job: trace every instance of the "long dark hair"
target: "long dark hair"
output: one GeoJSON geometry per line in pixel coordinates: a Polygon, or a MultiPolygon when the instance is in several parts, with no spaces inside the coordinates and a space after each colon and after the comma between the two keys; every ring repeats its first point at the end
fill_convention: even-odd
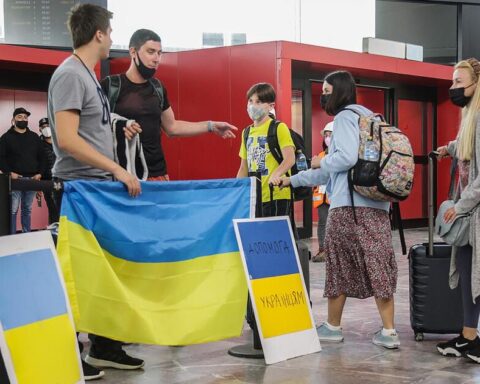
{"type": "Polygon", "coordinates": [[[333,116],[335,115],[348,105],[352,104],[356,104],[356,88],[354,79],[351,73],[347,71],[337,71],[329,73],[325,78],[324,81],[332,86],[333,90],[331,95],[328,100],[325,109],[328,115],[333,116]]]}
{"type": "Polygon", "coordinates": [[[323,151],[326,153],[324,154],[328,154],[328,147],[325,142],[325,137],[324,137],[322,143],[322,145],[323,151]]]}

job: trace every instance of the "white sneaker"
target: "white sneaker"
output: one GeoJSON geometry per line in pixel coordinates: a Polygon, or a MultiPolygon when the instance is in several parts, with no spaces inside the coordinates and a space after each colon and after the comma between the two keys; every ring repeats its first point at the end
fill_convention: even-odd
{"type": "Polygon", "coordinates": [[[379,330],[379,331],[375,333],[372,339],[373,344],[389,349],[395,349],[399,348],[400,344],[400,341],[397,333],[393,331],[390,335],[386,336],[382,335],[382,330],[379,330]]]}
{"type": "Polygon", "coordinates": [[[344,339],[342,330],[331,330],[326,323],[322,323],[318,328],[317,326],[317,333],[320,341],[334,342],[339,343],[339,342],[343,342],[344,339]]]}

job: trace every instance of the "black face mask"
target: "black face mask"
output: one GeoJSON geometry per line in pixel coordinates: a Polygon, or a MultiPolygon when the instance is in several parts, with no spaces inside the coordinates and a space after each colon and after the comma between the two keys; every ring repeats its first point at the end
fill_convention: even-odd
{"type": "Polygon", "coordinates": [[[137,57],[138,63],[137,63],[134,58],[134,62],[138,71],[142,77],[146,80],[152,78],[156,71],[156,69],[154,68],[150,68],[145,66],[141,60],[137,51],[137,57]]]}
{"type": "Polygon", "coordinates": [[[22,129],[26,129],[28,126],[28,121],[15,121],[15,126],[18,128],[22,129]]]}
{"type": "Polygon", "coordinates": [[[323,110],[324,109],[325,111],[326,107],[326,106],[331,96],[331,94],[322,94],[320,98],[320,104],[323,110]]]}
{"type": "Polygon", "coordinates": [[[471,97],[467,97],[463,94],[466,88],[462,87],[460,88],[449,89],[449,96],[452,103],[457,106],[462,108],[466,106],[469,102],[471,99],[471,97]]]}

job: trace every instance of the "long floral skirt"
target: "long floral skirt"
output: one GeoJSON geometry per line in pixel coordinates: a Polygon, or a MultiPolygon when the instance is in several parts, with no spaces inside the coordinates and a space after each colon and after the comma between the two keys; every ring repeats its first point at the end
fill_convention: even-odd
{"type": "Polygon", "coordinates": [[[386,299],[392,297],[396,289],[397,277],[397,266],[393,249],[389,217],[386,211],[378,209],[363,207],[355,207],[357,225],[354,220],[352,207],[340,207],[331,209],[328,216],[325,241],[326,255],[326,277],[324,297],[336,297],[343,294],[348,297],[361,298],[373,297],[386,299]]]}

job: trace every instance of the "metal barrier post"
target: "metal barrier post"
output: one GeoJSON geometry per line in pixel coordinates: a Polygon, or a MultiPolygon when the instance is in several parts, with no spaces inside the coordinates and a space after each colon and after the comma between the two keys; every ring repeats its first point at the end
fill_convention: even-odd
{"type": "Polygon", "coordinates": [[[0,236],[9,235],[11,227],[11,183],[10,176],[6,174],[0,174],[0,236]]]}

